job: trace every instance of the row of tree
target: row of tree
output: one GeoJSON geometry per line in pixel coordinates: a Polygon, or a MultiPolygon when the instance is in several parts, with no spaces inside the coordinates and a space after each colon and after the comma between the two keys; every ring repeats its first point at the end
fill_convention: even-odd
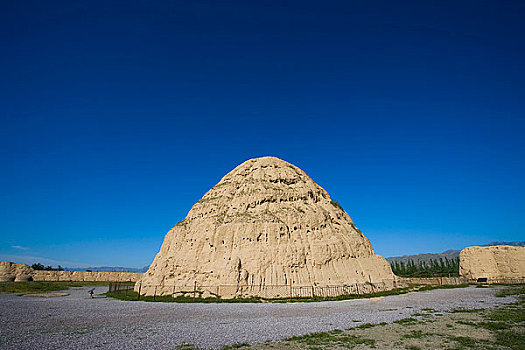
{"type": "Polygon", "coordinates": [[[426,277],[449,276],[459,276],[459,257],[452,259],[450,259],[446,258],[432,259],[425,261],[421,261],[408,260],[407,262],[399,261],[395,261],[391,262],[392,271],[398,276],[409,277],[426,277]]]}
{"type": "Polygon", "coordinates": [[[31,266],[34,270],[38,270],[55,271],[64,271],[64,270],[59,264],[57,268],[53,268],[52,266],[46,266],[46,268],[43,264],[37,263],[36,263],[31,266]]]}

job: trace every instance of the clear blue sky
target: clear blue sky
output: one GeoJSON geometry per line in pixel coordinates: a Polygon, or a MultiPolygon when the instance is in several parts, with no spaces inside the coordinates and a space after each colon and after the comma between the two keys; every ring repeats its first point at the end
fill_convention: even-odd
{"type": "Polygon", "coordinates": [[[385,256],[440,251],[499,240],[525,240],[525,1],[300,1],[296,2],[244,1],[11,1],[0,4],[0,111],[1,115],[0,162],[0,260],[70,266],[143,266],[151,263],[169,228],[185,216],[193,204],[226,173],[246,159],[267,155],[278,156],[302,168],[344,206],[355,222],[370,239],[376,252],[385,256]]]}

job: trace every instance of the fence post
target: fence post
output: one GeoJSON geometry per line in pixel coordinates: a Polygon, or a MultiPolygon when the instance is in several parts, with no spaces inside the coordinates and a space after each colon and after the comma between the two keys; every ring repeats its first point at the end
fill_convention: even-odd
{"type": "Polygon", "coordinates": [[[359,291],[359,285],[360,284],[356,283],[356,294],[360,294],[359,291]]]}
{"type": "Polygon", "coordinates": [[[137,300],[138,301],[140,300],[141,286],[142,283],[140,281],[139,286],[137,300]]]}
{"type": "Polygon", "coordinates": [[[290,279],[290,298],[294,297],[293,296],[292,286],[292,282],[290,279]]]}
{"type": "Polygon", "coordinates": [[[312,298],[316,297],[315,296],[314,286],[312,286],[311,289],[312,294],[312,298]]]}
{"type": "Polygon", "coordinates": [[[157,286],[155,286],[153,300],[154,302],[156,300],[156,296],[157,286]]]}
{"type": "Polygon", "coordinates": [[[196,289],[197,281],[194,281],[194,288],[193,297],[193,301],[195,301],[196,293],[196,289]]]}

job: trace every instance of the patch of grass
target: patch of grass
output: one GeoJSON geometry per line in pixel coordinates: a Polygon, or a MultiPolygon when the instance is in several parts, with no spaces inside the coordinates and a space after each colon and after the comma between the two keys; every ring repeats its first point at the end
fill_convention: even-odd
{"type": "Polygon", "coordinates": [[[180,221],[174,226],[185,226],[187,223],[185,219],[184,219],[180,221]]]}
{"type": "MultiPolygon", "coordinates": [[[[387,296],[394,295],[400,295],[416,291],[427,291],[437,289],[443,289],[462,288],[470,286],[468,285],[455,285],[433,286],[424,286],[418,289],[418,286],[414,287],[414,285],[404,288],[394,289],[386,291],[382,291],[374,293],[360,294],[355,294],[343,295],[335,297],[297,297],[291,298],[269,299],[265,299],[265,301],[274,302],[308,302],[331,301],[336,301],[358,299],[363,299],[387,296]]],[[[411,306],[406,308],[412,308],[411,306]]]]}
{"type": "MultiPolygon", "coordinates": [[[[416,291],[425,291],[439,289],[464,288],[469,285],[422,286],[412,285],[408,287],[377,292],[375,293],[342,295],[334,297],[323,297],[319,296],[311,297],[289,297],[268,299],[259,297],[240,297],[231,299],[213,298],[200,298],[197,294],[197,298],[180,296],[174,298],[170,296],[157,296],[154,298],[151,296],[140,296],[140,301],[155,302],[173,302],[188,303],[192,302],[205,303],[252,303],[269,302],[278,303],[301,302],[341,301],[343,300],[364,299],[404,294],[416,291]]],[[[106,293],[106,296],[117,299],[127,301],[138,301],[138,294],[130,289],[126,292],[120,291],[112,293],[106,293]]]]}
{"type": "Polygon", "coordinates": [[[520,332],[510,330],[508,331],[500,331],[496,333],[496,344],[507,347],[514,350],[523,350],[525,347],[525,332],[522,331],[520,332]]]}
{"type": "Polygon", "coordinates": [[[326,346],[330,347],[339,346],[350,348],[360,344],[367,345],[371,347],[375,347],[376,341],[373,339],[365,338],[354,335],[347,334],[337,329],[338,332],[321,332],[313,333],[302,336],[296,336],[286,339],[286,341],[295,342],[311,346],[326,346]]]}
{"type": "Polygon", "coordinates": [[[409,345],[411,346],[407,346],[406,349],[409,350],[421,350],[421,347],[414,345],[409,345]]]}
{"type": "Polygon", "coordinates": [[[503,309],[499,309],[494,311],[489,315],[489,319],[493,321],[499,321],[511,323],[519,323],[525,321],[525,313],[523,308],[519,309],[514,309],[507,308],[503,309]]]}
{"type": "Polygon", "coordinates": [[[448,339],[455,342],[459,343],[460,346],[464,348],[473,348],[478,347],[478,343],[476,339],[468,337],[460,336],[449,336],[448,339]]]}
{"type": "Polygon", "coordinates": [[[343,211],[344,211],[343,207],[339,204],[337,200],[331,200],[330,202],[334,207],[338,208],[343,211]]]}
{"type": "Polygon", "coordinates": [[[250,344],[246,343],[233,343],[235,344],[224,346],[220,349],[222,350],[226,350],[237,349],[246,347],[250,347],[250,344]]]}
{"type": "Polygon", "coordinates": [[[417,339],[424,337],[422,336],[427,336],[431,334],[424,333],[420,330],[412,330],[410,333],[406,334],[403,335],[403,338],[408,338],[408,339],[412,338],[417,339]]]}
{"type": "Polygon", "coordinates": [[[417,319],[413,318],[405,318],[403,319],[401,319],[393,322],[401,325],[410,325],[415,324],[419,322],[417,319]]]}
{"type": "Polygon", "coordinates": [[[376,341],[374,339],[366,338],[361,337],[353,335],[350,335],[342,337],[339,343],[342,343],[343,346],[348,347],[363,344],[363,345],[367,345],[371,347],[375,347],[375,345],[376,341]]]}
{"type": "Polygon", "coordinates": [[[518,302],[493,310],[489,314],[487,318],[493,322],[480,322],[479,326],[490,330],[494,336],[496,345],[515,350],[525,350],[525,288],[522,284],[502,291],[497,296],[503,296],[520,295],[518,302]]]}
{"type": "Polygon", "coordinates": [[[449,328],[453,328],[453,325],[451,324],[446,324],[446,327],[449,328]]]}
{"type": "MultiPolygon", "coordinates": [[[[309,302],[332,301],[359,299],[364,299],[392,295],[397,295],[406,293],[409,291],[405,289],[401,289],[397,290],[383,291],[372,294],[357,294],[343,295],[335,297],[302,297],[269,299],[256,297],[225,299],[217,298],[200,298],[197,296],[196,298],[179,296],[174,298],[170,296],[157,296],[154,298],[151,296],[140,296],[140,300],[151,302],[155,301],[160,302],[176,302],[187,303],[191,302],[208,303],[217,303],[228,302],[232,303],[237,302],[251,303],[270,302],[278,303],[297,302],[309,302]]],[[[110,293],[106,293],[106,296],[125,301],[134,301],[138,300],[138,293],[128,289],[127,293],[120,291],[110,293]]]]}
{"type": "Polygon", "coordinates": [[[262,298],[255,297],[245,298],[237,298],[225,299],[212,297],[206,298],[199,298],[198,295],[195,299],[192,297],[187,297],[183,296],[173,297],[171,295],[155,296],[147,296],[141,295],[139,299],[138,293],[132,290],[128,290],[127,293],[123,291],[111,292],[104,293],[106,296],[120,300],[127,301],[139,301],[137,300],[148,302],[167,302],[190,303],[198,302],[199,303],[259,303],[264,302],[262,298]]]}
{"type": "Polygon", "coordinates": [[[521,285],[514,288],[506,288],[502,290],[496,294],[496,297],[504,297],[509,296],[520,295],[525,294],[525,286],[521,286],[521,285]]]}
{"type": "Polygon", "coordinates": [[[484,311],[483,309],[473,309],[459,308],[455,308],[447,312],[454,313],[476,313],[484,311]]]}
{"type": "Polygon", "coordinates": [[[430,308],[423,308],[420,310],[431,313],[438,312],[437,310],[430,308]]]}
{"type": "Polygon", "coordinates": [[[371,328],[377,326],[377,324],[368,323],[362,324],[354,328],[359,329],[364,329],[371,328]]]}
{"type": "Polygon", "coordinates": [[[184,343],[183,344],[177,345],[176,349],[179,350],[196,350],[198,349],[194,344],[184,343]]]}
{"type": "Polygon", "coordinates": [[[504,330],[508,328],[508,325],[504,322],[481,322],[476,325],[478,326],[486,329],[492,331],[504,330]]]}
{"type": "Polygon", "coordinates": [[[331,301],[336,301],[358,299],[363,299],[379,297],[393,295],[397,295],[404,294],[409,292],[408,288],[404,288],[404,289],[384,291],[374,293],[360,294],[352,294],[344,295],[333,297],[322,297],[318,296],[314,297],[299,297],[289,298],[273,299],[270,301],[279,302],[308,302],[331,301]]]}
{"type": "MultiPolygon", "coordinates": [[[[525,350],[525,296],[525,289],[521,285],[515,288],[505,289],[499,296],[521,295],[517,302],[493,309],[488,310],[482,314],[486,320],[479,322],[460,320],[456,323],[467,325],[473,327],[486,329],[491,332],[494,340],[490,344],[494,346],[516,350],[525,350]]],[[[458,349],[463,349],[480,347],[481,342],[469,337],[453,337],[447,338],[458,343],[458,349]]],[[[466,312],[462,308],[461,312],[466,312]]]]}
{"type": "Polygon", "coordinates": [[[328,332],[317,332],[301,336],[293,336],[289,338],[285,339],[285,341],[287,341],[303,343],[310,345],[318,345],[333,339],[331,338],[335,337],[328,332]]]}
{"type": "Polygon", "coordinates": [[[30,281],[26,282],[0,282],[0,293],[43,293],[55,291],[66,290],[72,287],[95,286],[99,286],[108,285],[110,282],[80,282],[58,281],[54,282],[40,281],[30,281]]]}
{"type": "Polygon", "coordinates": [[[419,291],[426,291],[438,289],[449,289],[462,288],[466,288],[470,286],[469,284],[461,284],[457,285],[437,285],[439,286],[426,285],[420,288],[419,287],[419,291]]]}

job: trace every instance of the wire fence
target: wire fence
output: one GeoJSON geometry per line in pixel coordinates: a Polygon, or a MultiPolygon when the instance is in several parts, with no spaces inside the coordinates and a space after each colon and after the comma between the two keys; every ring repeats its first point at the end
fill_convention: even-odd
{"type": "Polygon", "coordinates": [[[403,278],[373,282],[352,283],[344,285],[315,286],[279,285],[200,285],[196,282],[192,285],[171,285],[163,284],[155,285],[151,284],[123,282],[109,283],[109,293],[118,293],[127,297],[136,297],[138,301],[143,296],[155,298],[159,297],[188,298],[222,298],[226,299],[237,298],[249,298],[254,297],[266,299],[305,298],[324,298],[354,295],[374,294],[395,289],[405,288],[411,285],[430,285],[434,286],[451,285],[459,285],[475,283],[525,284],[525,278],[509,278],[489,279],[485,278],[469,279],[458,277],[440,277],[431,278],[403,278]]]}
{"type": "Polygon", "coordinates": [[[110,284],[109,282],[109,287],[108,292],[111,293],[115,293],[120,292],[124,293],[125,296],[131,295],[134,289],[135,283],[129,282],[111,282],[110,284]]]}
{"type": "Polygon", "coordinates": [[[200,298],[246,298],[255,297],[267,299],[297,298],[336,297],[344,295],[353,295],[374,294],[384,291],[406,287],[408,284],[395,280],[386,280],[373,283],[369,282],[355,283],[344,285],[314,286],[280,285],[216,285],[212,286],[206,285],[200,285],[196,282],[192,285],[169,285],[163,284],[159,285],[145,284],[139,282],[134,285],[127,283],[116,282],[109,285],[109,292],[113,293],[117,292],[126,295],[132,295],[131,291],[135,292],[138,300],[142,296],[150,296],[154,297],[162,296],[200,298]]]}
{"type": "Polygon", "coordinates": [[[413,284],[420,284],[437,286],[444,285],[456,285],[467,284],[470,282],[466,278],[458,277],[453,277],[440,276],[436,277],[410,277],[400,278],[404,283],[413,284]]]}
{"type": "Polygon", "coordinates": [[[472,284],[486,283],[491,284],[525,284],[525,277],[515,278],[505,278],[497,277],[499,278],[481,277],[474,278],[458,277],[452,277],[438,276],[440,277],[422,278],[418,278],[414,277],[408,278],[403,278],[399,279],[406,283],[411,284],[440,285],[449,285],[472,284]]]}
{"type": "Polygon", "coordinates": [[[525,277],[519,278],[489,278],[479,277],[481,278],[467,279],[468,283],[480,283],[499,284],[525,284],[525,277]]]}

